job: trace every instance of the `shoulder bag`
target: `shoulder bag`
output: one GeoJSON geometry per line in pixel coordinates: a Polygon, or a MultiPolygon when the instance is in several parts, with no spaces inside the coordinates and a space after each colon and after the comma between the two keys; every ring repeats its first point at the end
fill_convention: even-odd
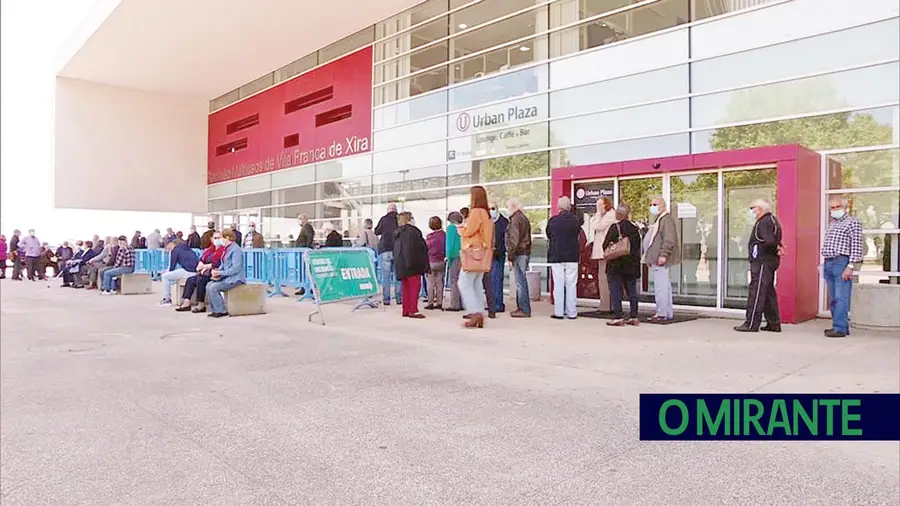
{"type": "Polygon", "coordinates": [[[614,260],[629,255],[631,247],[630,240],[628,237],[623,235],[619,223],[616,223],[616,227],[620,237],[616,242],[609,245],[604,251],[604,259],[609,260],[614,260]]]}

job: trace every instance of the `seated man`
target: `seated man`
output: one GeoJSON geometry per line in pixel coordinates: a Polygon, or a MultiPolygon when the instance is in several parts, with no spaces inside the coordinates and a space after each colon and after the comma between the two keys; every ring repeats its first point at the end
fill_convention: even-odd
{"type": "Polygon", "coordinates": [[[78,289],[84,288],[84,287],[88,280],[90,262],[103,251],[103,240],[98,240],[96,244],[92,241],[85,241],[84,246],[84,252],[79,267],[78,272],[73,274],[72,287],[78,289]]]}
{"type": "Polygon", "coordinates": [[[198,262],[198,256],[189,246],[186,242],[181,239],[177,238],[175,240],[166,244],[165,248],[170,254],[170,261],[168,269],[161,277],[163,284],[163,298],[158,304],[159,307],[172,306],[171,295],[172,285],[180,279],[186,279],[195,276],[198,262]]]}
{"type": "Polygon", "coordinates": [[[134,272],[135,264],[135,256],[134,249],[130,247],[127,237],[123,235],[118,237],[118,248],[113,267],[103,272],[102,279],[102,286],[101,295],[116,295],[113,282],[124,274],[129,274],[134,272]]]}
{"type": "Polygon", "coordinates": [[[243,262],[243,252],[240,246],[234,242],[236,238],[233,230],[227,229],[222,232],[222,242],[224,250],[220,269],[213,269],[211,273],[212,281],[206,286],[206,297],[211,310],[208,316],[216,318],[228,316],[225,305],[223,293],[245,282],[246,278],[243,262]]]}
{"type": "Polygon", "coordinates": [[[59,271],[58,259],[53,251],[45,241],[42,245],[39,260],[39,264],[40,268],[39,273],[39,279],[44,280],[45,278],[47,268],[50,268],[52,273],[50,277],[56,277],[59,271]]]}
{"type": "MultiPolygon", "coordinates": [[[[77,241],[77,249],[74,255],[69,255],[65,260],[61,255],[59,258],[60,267],[62,271],[63,281],[62,287],[75,287],[75,278],[80,270],[83,261],[83,257],[86,249],[82,241],[77,241]]],[[[68,248],[67,243],[65,248],[68,248]]]]}
{"type": "Polygon", "coordinates": [[[222,245],[222,237],[220,233],[216,232],[212,238],[212,245],[203,251],[196,269],[197,273],[196,275],[187,279],[183,292],[181,305],[175,308],[175,311],[182,312],[190,311],[194,313],[202,313],[206,312],[205,300],[206,292],[206,287],[211,278],[212,269],[221,267],[221,260],[224,253],[225,249],[222,245]],[[197,297],[197,304],[195,308],[191,309],[191,300],[196,289],[197,297]]]}
{"type": "Polygon", "coordinates": [[[70,246],[68,241],[64,241],[60,247],[56,249],[55,255],[58,260],[60,271],[65,267],[67,262],[72,259],[75,253],[79,250],[81,246],[80,241],[78,243],[78,247],[74,251],[70,246]]]}
{"type": "Polygon", "coordinates": [[[87,267],[88,285],[87,290],[99,289],[99,281],[102,281],[102,271],[106,269],[111,259],[114,259],[113,247],[118,247],[112,239],[113,238],[107,237],[104,246],[98,255],[94,257],[88,262],[87,267]]]}

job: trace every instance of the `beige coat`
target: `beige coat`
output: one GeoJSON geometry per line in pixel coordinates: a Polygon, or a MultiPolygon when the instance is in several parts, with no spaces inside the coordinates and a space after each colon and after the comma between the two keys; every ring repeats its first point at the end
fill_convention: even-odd
{"type": "Polygon", "coordinates": [[[600,215],[599,213],[594,215],[591,219],[591,226],[594,233],[593,240],[592,254],[591,259],[600,260],[604,258],[604,254],[602,245],[609,229],[616,221],[615,210],[612,209],[600,215]]]}

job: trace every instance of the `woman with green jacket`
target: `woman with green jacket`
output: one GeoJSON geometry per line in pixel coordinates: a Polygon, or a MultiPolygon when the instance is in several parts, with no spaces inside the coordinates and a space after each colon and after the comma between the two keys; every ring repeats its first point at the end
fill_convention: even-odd
{"type": "Polygon", "coordinates": [[[449,304],[444,305],[444,311],[461,311],[462,309],[460,292],[458,287],[458,283],[461,267],[460,259],[461,239],[457,227],[463,222],[462,215],[458,212],[450,212],[447,219],[448,223],[446,234],[446,257],[448,264],[449,284],[451,289],[450,300],[449,304]]]}

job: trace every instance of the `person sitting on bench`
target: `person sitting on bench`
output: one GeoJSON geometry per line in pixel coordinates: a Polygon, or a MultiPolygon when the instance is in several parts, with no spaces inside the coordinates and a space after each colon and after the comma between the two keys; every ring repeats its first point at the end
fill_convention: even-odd
{"type": "Polygon", "coordinates": [[[163,299],[156,305],[163,307],[172,305],[171,294],[171,289],[172,285],[182,279],[188,279],[195,276],[199,257],[189,246],[185,241],[176,236],[175,240],[166,244],[165,248],[170,254],[170,261],[168,269],[161,277],[163,284],[163,299]]]}
{"type": "Polygon", "coordinates": [[[207,316],[217,318],[228,316],[225,305],[223,293],[246,282],[246,275],[243,263],[243,252],[239,244],[235,242],[236,237],[233,230],[227,229],[221,233],[224,251],[220,268],[211,270],[212,281],[206,285],[206,297],[211,311],[207,316]]]}
{"type": "Polygon", "coordinates": [[[222,245],[222,235],[217,231],[212,237],[212,244],[201,253],[200,259],[196,269],[196,275],[191,277],[186,280],[182,296],[182,304],[175,308],[175,311],[182,312],[202,313],[206,312],[205,295],[206,297],[206,287],[211,278],[212,269],[221,267],[221,262],[225,249],[222,245]],[[197,303],[195,308],[191,309],[191,300],[194,294],[196,289],[197,303]]]}
{"type": "Polygon", "coordinates": [[[101,295],[115,295],[114,280],[118,279],[124,274],[130,274],[134,272],[135,264],[135,255],[134,250],[130,246],[126,236],[122,235],[118,237],[118,248],[113,267],[103,272],[102,279],[102,286],[101,295]]]}

